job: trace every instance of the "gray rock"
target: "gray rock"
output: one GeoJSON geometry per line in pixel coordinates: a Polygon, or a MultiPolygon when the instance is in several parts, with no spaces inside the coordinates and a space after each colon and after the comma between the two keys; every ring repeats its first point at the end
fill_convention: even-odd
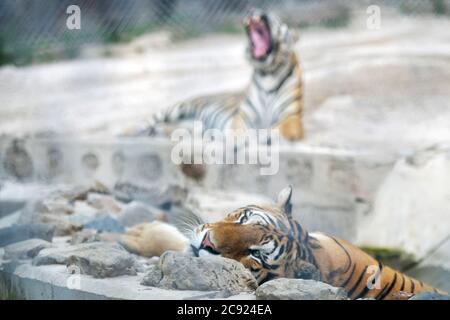
{"type": "Polygon", "coordinates": [[[76,245],[85,243],[102,242],[108,242],[115,243],[119,242],[120,238],[121,238],[121,234],[115,233],[110,233],[106,232],[104,233],[100,233],[93,229],[85,229],[73,235],[69,241],[71,245],[76,245]]]}
{"type": "Polygon", "coordinates": [[[114,277],[124,275],[136,275],[136,267],[135,260],[127,253],[120,250],[111,249],[107,250],[100,249],[102,250],[92,250],[78,251],[70,256],[67,263],[69,265],[74,265],[79,267],[82,274],[87,274],[97,278],[103,278],[114,277]]]}
{"type": "Polygon", "coordinates": [[[74,234],[82,229],[82,225],[70,221],[69,216],[52,214],[42,214],[38,217],[37,222],[47,224],[54,227],[55,232],[55,236],[69,236],[74,234]]]}
{"type": "Polygon", "coordinates": [[[142,285],[154,286],[167,289],[186,290],[213,291],[226,291],[230,295],[242,292],[247,292],[254,291],[257,286],[257,282],[251,273],[241,264],[237,261],[217,256],[205,257],[192,257],[181,253],[168,251],[161,256],[158,265],[151,268],[144,278],[142,285]]]}
{"type": "Polygon", "coordinates": [[[51,226],[44,224],[22,224],[20,225],[15,225],[6,228],[0,229],[0,247],[5,246],[9,244],[30,239],[40,239],[45,240],[51,242],[53,237],[55,228],[51,226]]]}
{"type": "Polygon", "coordinates": [[[86,229],[72,235],[70,242],[71,245],[75,245],[85,243],[97,242],[101,240],[96,230],[90,229],[86,229]]]}
{"type": "Polygon", "coordinates": [[[145,202],[159,207],[170,208],[170,205],[182,203],[186,199],[187,191],[179,186],[171,185],[164,187],[134,184],[127,182],[117,182],[113,189],[113,193],[116,198],[124,202],[130,202],[134,200],[145,202]]]}
{"type": "Polygon", "coordinates": [[[104,232],[123,233],[125,230],[124,226],[116,219],[108,215],[104,215],[104,216],[92,219],[91,221],[85,224],[84,223],[84,228],[89,229],[94,229],[100,232],[104,232]]]}
{"type": "Polygon", "coordinates": [[[137,201],[133,201],[125,206],[123,210],[118,218],[118,220],[122,225],[126,227],[131,227],[143,223],[148,223],[153,221],[157,218],[164,216],[164,212],[159,209],[145,204],[137,201]]]}
{"type": "Polygon", "coordinates": [[[99,210],[93,207],[84,201],[75,201],[74,204],[74,213],[68,217],[71,222],[79,223],[77,224],[83,224],[87,223],[91,220],[98,216],[99,212],[99,210]]]}
{"type": "Polygon", "coordinates": [[[50,242],[40,239],[30,239],[9,245],[4,248],[5,252],[5,258],[14,260],[17,259],[27,259],[34,258],[40,251],[44,249],[54,247],[50,242]]]}
{"type": "Polygon", "coordinates": [[[149,266],[149,268],[141,283],[142,285],[154,287],[158,287],[163,277],[163,274],[161,270],[158,265],[154,264],[149,266]]]}
{"type": "Polygon", "coordinates": [[[73,213],[73,206],[65,199],[59,196],[53,195],[43,199],[34,203],[34,211],[41,213],[46,213],[58,215],[69,215],[73,213]]]}
{"type": "Polygon", "coordinates": [[[125,251],[120,245],[116,244],[98,242],[96,243],[83,244],[66,248],[50,249],[43,249],[33,260],[33,265],[64,264],[80,268],[80,272],[98,278],[114,277],[124,275],[136,275],[136,262],[132,255],[125,251]]]}
{"type": "Polygon", "coordinates": [[[87,204],[99,210],[104,211],[115,214],[120,212],[122,209],[122,205],[111,195],[96,193],[89,193],[87,196],[87,204]]]}
{"type": "Polygon", "coordinates": [[[408,299],[411,300],[450,300],[450,296],[449,295],[445,295],[433,292],[421,292],[408,299]]]}
{"type": "Polygon", "coordinates": [[[256,297],[260,300],[347,300],[348,296],[343,288],[339,288],[333,287],[325,283],[313,280],[280,278],[266,282],[259,286],[256,290],[256,297]]]}
{"type": "Polygon", "coordinates": [[[108,188],[100,182],[96,181],[95,183],[89,186],[76,186],[72,188],[69,190],[65,190],[61,195],[71,203],[74,202],[78,200],[83,200],[83,201],[87,199],[89,193],[110,194],[110,192],[108,188]]]}

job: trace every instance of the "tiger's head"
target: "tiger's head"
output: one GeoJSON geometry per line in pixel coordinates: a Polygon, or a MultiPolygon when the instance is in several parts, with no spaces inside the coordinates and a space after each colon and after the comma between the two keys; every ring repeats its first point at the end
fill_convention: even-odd
{"type": "Polygon", "coordinates": [[[255,69],[265,72],[269,72],[275,69],[281,64],[289,60],[290,56],[294,51],[294,45],[298,38],[295,32],[292,31],[273,14],[268,14],[256,9],[250,12],[244,19],[244,25],[248,39],[248,44],[246,54],[248,59],[255,69]]]}
{"type": "Polygon", "coordinates": [[[299,258],[302,252],[302,242],[308,234],[302,230],[300,225],[291,218],[291,206],[292,187],[284,188],[279,194],[277,205],[262,206],[250,205],[236,210],[228,214],[222,221],[200,225],[193,231],[189,250],[196,256],[219,255],[239,261],[252,272],[259,284],[277,277],[295,277],[299,264],[299,258]]]}

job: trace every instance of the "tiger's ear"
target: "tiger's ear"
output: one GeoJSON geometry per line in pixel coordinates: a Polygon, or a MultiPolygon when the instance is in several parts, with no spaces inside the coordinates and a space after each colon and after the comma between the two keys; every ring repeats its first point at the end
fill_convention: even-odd
{"type": "Polygon", "coordinates": [[[293,187],[289,186],[279,192],[277,202],[278,205],[285,214],[289,217],[291,217],[292,209],[292,205],[291,201],[292,195],[292,188],[293,187]]]}

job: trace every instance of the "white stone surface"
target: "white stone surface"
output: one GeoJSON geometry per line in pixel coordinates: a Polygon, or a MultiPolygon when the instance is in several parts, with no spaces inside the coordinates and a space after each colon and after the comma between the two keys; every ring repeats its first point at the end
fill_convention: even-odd
{"type": "MultiPolygon", "coordinates": [[[[450,146],[437,146],[420,151],[409,157],[399,160],[392,171],[386,178],[379,190],[374,203],[373,212],[359,224],[358,243],[373,246],[401,248],[413,254],[418,258],[422,258],[444,240],[450,241],[450,146]]],[[[450,251],[441,250],[439,255],[435,257],[435,263],[450,268],[450,251]]]]}
{"type": "Polygon", "coordinates": [[[65,266],[57,265],[42,266],[36,267],[28,264],[24,264],[17,267],[12,274],[15,289],[26,294],[26,299],[121,299],[144,300],[165,300],[194,299],[212,292],[180,290],[168,290],[151,287],[146,287],[139,284],[142,279],[142,275],[134,276],[124,276],[106,279],[95,279],[89,276],[81,275],[71,275],[65,266]],[[79,283],[79,287],[74,289],[69,289],[68,285],[79,283]]]}

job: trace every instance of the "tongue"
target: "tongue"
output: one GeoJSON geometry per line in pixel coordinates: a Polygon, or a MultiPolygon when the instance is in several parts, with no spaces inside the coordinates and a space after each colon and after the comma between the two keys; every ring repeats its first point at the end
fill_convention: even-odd
{"type": "Polygon", "coordinates": [[[253,56],[256,58],[260,58],[267,54],[268,48],[268,42],[265,36],[255,31],[254,31],[252,32],[251,33],[251,39],[253,46],[253,56]]]}

